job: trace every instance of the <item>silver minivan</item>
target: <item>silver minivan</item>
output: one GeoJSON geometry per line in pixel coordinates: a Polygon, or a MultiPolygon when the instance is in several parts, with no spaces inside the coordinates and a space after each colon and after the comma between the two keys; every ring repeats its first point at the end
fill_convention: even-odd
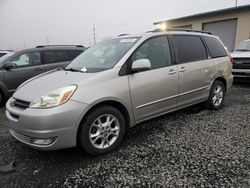
{"type": "Polygon", "coordinates": [[[125,132],[131,127],[146,120],[199,103],[204,103],[208,109],[218,109],[222,107],[226,91],[231,87],[233,79],[232,72],[232,62],[225,47],[217,37],[208,33],[193,31],[173,31],[162,32],[149,32],[139,35],[123,35],[106,40],[88,49],[69,64],[66,68],[54,70],[35,77],[23,83],[9,100],[6,105],[6,115],[9,121],[10,132],[15,138],[32,147],[44,150],[51,150],[79,146],[87,152],[93,155],[98,155],[106,153],[114,149],[122,142],[125,132]]]}

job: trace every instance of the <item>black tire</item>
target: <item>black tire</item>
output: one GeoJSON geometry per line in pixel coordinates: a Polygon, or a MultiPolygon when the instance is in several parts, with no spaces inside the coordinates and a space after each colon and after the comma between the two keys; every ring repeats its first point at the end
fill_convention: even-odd
{"type": "Polygon", "coordinates": [[[0,92],[0,107],[4,106],[4,97],[1,91],[0,92]]]}
{"type": "Polygon", "coordinates": [[[226,93],[225,86],[226,85],[222,84],[224,83],[218,80],[215,80],[211,87],[208,100],[205,103],[206,108],[210,110],[216,110],[220,109],[223,105],[225,97],[225,91],[226,93]],[[218,102],[221,100],[217,100],[218,103],[214,102],[213,97],[215,97],[215,93],[214,93],[216,89],[217,88],[221,88],[222,96],[221,94],[222,98],[221,102],[218,102]]]}
{"type": "MultiPolygon", "coordinates": [[[[103,106],[100,106],[91,111],[85,118],[83,122],[80,125],[78,132],[78,145],[85,151],[91,155],[96,156],[105,154],[117,148],[121,143],[124,137],[126,129],[125,122],[125,120],[123,116],[120,111],[115,108],[111,106],[105,106],[107,105],[103,106]],[[116,118],[115,122],[115,126],[119,124],[119,132],[117,135],[116,140],[109,146],[105,146],[108,148],[98,148],[94,146],[91,142],[90,136],[91,132],[94,128],[94,127],[99,130],[100,129],[93,126],[94,122],[99,122],[96,120],[104,115],[104,119],[106,115],[111,115],[111,116],[116,118]]],[[[107,139],[107,134],[105,136],[102,131],[101,135],[102,139],[100,137],[100,141],[103,142],[104,137],[106,136],[107,139]]]]}

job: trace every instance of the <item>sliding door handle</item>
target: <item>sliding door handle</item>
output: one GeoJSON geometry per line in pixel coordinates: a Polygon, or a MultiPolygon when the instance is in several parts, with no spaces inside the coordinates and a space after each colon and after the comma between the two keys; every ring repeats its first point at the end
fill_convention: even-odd
{"type": "Polygon", "coordinates": [[[179,71],[180,72],[184,72],[188,70],[184,67],[181,67],[179,71]]]}
{"type": "Polygon", "coordinates": [[[170,69],[168,74],[171,75],[176,74],[178,72],[174,69],[170,69]]]}

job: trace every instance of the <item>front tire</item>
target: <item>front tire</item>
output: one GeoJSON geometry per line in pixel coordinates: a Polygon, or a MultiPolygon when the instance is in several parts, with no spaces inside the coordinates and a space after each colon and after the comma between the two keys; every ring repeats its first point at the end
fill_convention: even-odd
{"type": "Polygon", "coordinates": [[[89,113],[81,124],[78,134],[78,143],[83,150],[90,154],[95,156],[104,154],[109,152],[113,150],[118,147],[123,140],[126,128],[125,127],[125,120],[123,116],[120,111],[115,108],[111,106],[101,106],[96,108],[89,113]]]}
{"type": "Polygon", "coordinates": [[[2,92],[0,90],[0,107],[4,105],[4,98],[2,92]]]}
{"type": "Polygon", "coordinates": [[[210,92],[209,97],[205,104],[206,108],[210,109],[211,110],[217,110],[221,108],[224,102],[225,94],[225,86],[221,81],[217,80],[215,80],[211,87],[211,88],[210,92]]]}

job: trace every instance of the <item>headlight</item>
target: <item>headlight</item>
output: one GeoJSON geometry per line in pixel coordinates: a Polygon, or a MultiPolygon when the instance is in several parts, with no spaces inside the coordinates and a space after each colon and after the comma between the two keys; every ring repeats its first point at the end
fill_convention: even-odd
{"type": "Polygon", "coordinates": [[[69,86],[57,89],[42,96],[38,98],[32,102],[31,101],[30,108],[49,108],[58,106],[62,104],[63,104],[68,101],[73,94],[77,87],[76,85],[72,85],[70,86],[69,86]]]}

